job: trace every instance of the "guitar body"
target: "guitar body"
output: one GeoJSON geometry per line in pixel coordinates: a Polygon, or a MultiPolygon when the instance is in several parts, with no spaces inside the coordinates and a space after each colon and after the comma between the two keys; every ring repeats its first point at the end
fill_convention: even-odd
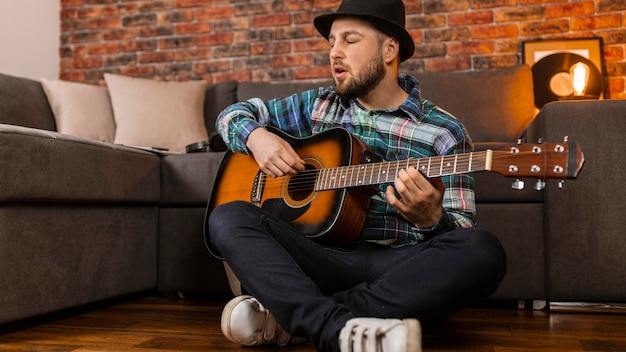
{"type": "Polygon", "coordinates": [[[366,152],[366,147],[346,130],[341,128],[334,128],[307,138],[294,138],[277,129],[268,128],[292,145],[297,153],[305,162],[306,170],[296,175],[273,178],[267,176],[260,171],[257,163],[252,157],[237,153],[228,152],[221,165],[207,210],[207,214],[217,206],[234,201],[244,201],[257,205],[291,224],[294,228],[308,237],[327,243],[343,246],[353,245],[361,232],[366,216],[372,191],[371,187],[344,188],[316,191],[315,186],[319,174],[312,171],[351,165],[360,164],[366,152]]]}

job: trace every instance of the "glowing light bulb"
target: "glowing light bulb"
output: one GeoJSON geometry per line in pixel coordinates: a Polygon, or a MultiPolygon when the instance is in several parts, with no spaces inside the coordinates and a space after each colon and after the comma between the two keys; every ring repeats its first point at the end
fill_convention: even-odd
{"type": "Polygon", "coordinates": [[[571,67],[570,72],[572,79],[573,87],[574,91],[574,95],[579,96],[584,95],[587,85],[589,78],[589,66],[581,62],[579,62],[571,67]]]}

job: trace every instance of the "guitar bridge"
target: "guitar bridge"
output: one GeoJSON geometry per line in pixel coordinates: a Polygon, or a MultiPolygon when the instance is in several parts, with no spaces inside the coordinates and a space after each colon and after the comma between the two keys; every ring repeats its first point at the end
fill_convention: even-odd
{"type": "Polygon", "coordinates": [[[260,171],[256,174],[256,175],[254,179],[253,184],[251,195],[251,203],[259,207],[260,205],[261,200],[263,191],[263,187],[265,178],[265,174],[260,171]]]}

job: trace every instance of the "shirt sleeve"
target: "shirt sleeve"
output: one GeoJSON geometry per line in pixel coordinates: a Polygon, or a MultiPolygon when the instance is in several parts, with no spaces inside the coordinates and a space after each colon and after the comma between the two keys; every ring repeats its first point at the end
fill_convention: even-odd
{"type": "Polygon", "coordinates": [[[292,95],[282,99],[273,99],[266,102],[258,98],[254,98],[231,105],[221,112],[216,121],[216,129],[230,150],[234,152],[250,154],[245,144],[251,132],[256,128],[268,126],[274,126],[296,137],[303,137],[311,134],[311,118],[313,105],[318,92],[314,90],[311,90],[292,95]]]}

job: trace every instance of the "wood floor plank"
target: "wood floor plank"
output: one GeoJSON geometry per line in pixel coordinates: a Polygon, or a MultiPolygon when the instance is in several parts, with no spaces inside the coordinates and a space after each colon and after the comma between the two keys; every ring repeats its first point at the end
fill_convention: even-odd
{"type": "MultiPolygon", "coordinates": [[[[244,348],[228,341],[221,333],[219,323],[222,308],[226,301],[222,299],[189,299],[181,300],[155,296],[139,298],[114,304],[61,315],[31,320],[26,325],[0,327],[0,352],[16,351],[85,352],[188,352],[211,351],[268,352],[268,347],[244,348]]],[[[553,313],[540,311],[494,308],[469,308],[458,312],[444,322],[434,326],[425,326],[423,334],[424,351],[429,352],[441,351],[520,352],[550,351],[554,352],[611,351],[626,352],[626,314],[553,313]]],[[[310,352],[316,351],[310,342],[301,345],[282,348],[279,351],[310,352]]]]}

